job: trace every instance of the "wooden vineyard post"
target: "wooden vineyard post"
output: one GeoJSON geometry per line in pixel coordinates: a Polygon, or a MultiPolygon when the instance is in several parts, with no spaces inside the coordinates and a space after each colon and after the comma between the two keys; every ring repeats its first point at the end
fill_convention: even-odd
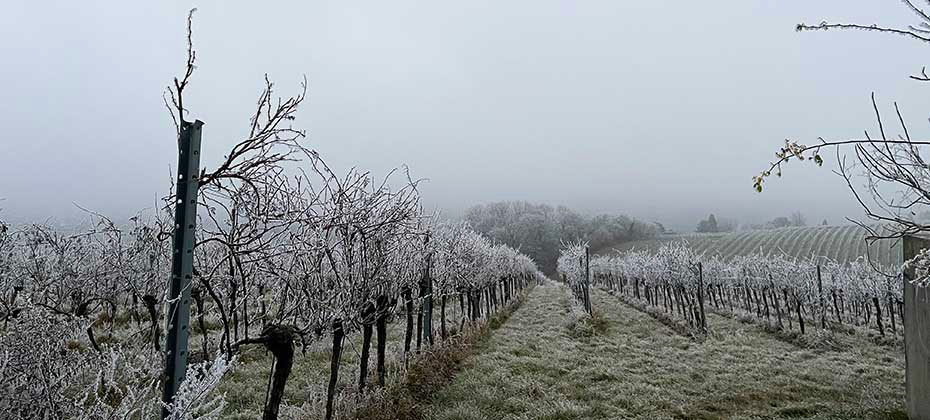
{"type": "Polygon", "coordinates": [[[585,309],[589,315],[592,314],[592,307],[590,299],[590,251],[589,247],[585,247],[585,277],[584,288],[583,292],[585,309]]]}
{"type": "Polygon", "coordinates": [[[825,312],[822,281],[821,268],[819,264],[816,267],[816,273],[818,285],[819,301],[820,320],[822,329],[826,329],[825,312]]]}
{"type": "MultiPolygon", "coordinates": [[[[580,300],[584,309],[586,310],[586,304],[584,298],[584,284],[583,279],[579,279],[579,281],[572,284],[572,289],[574,294],[576,298],[580,300]]],[[[584,263],[584,257],[579,257],[578,264],[579,262],[579,268],[583,273],[585,264],[584,263]]]]}
{"type": "MultiPolygon", "coordinates": [[[[930,420],[930,298],[927,288],[918,287],[909,281],[914,278],[915,274],[913,268],[904,271],[904,306],[903,310],[906,365],[906,402],[909,417],[914,420],[930,420]]],[[[930,240],[921,237],[903,236],[903,260],[907,261],[911,259],[922,249],[930,248],[930,240]]]]}
{"type": "MultiPolygon", "coordinates": [[[[178,140],[179,152],[172,254],[172,267],[168,295],[169,309],[166,315],[167,328],[164,379],[162,401],[166,404],[173,402],[175,396],[186,375],[187,363],[191,290],[193,270],[193,254],[199,181],[199,165],[202,127],[203,123],[198,120],[193,123],[182,121],[178,140]]],[[[162,418],[167,418],[170,414],[166,405],[162,411],[162,418]]]]}
{"type": "Polygon", "coordinates": [[[702,264],[700,261],[698,264],[698,294],[697,294],[700,311],[700,325],[703,332],[707,333],[707,328],[705,312],[704,304],[703,283],[703,269],[702,264]]]}
{"type": "Polygon", "coordinates": [[[332,327],[332,348],[330,374],[327,391],[327,399],[325,416],[325,420],[332,420],[334,411],[334,400],[338,379],[338,375],[345,331],[343,328],[342,320],[338,318],[334,320],[332,327]]]}
{"type": "Polygon", "coordinates": [[[774,284],[771,273],[769,275],[771,295],[773,300],[773,305],[775,308],[777,317],[778,325],[778,329],[781,330],[783,329],[783,325],[781,304],[779,303],[777,289],[774,284]]]}
{"type": "MultiPolygon", "coordinates": [[[[433,345],[432,325],[433,303],[433,295],[431,273],[432,253],[428,252],[426,259],[426,264],[423,275],[423,280],[421,288],[422,294],[425,297],[422,302],[422,314],[423,312],[422,325],[423,339],[429,346],[433,345]]],[[[425,238],[425,243],[428,247],[430,237],[428,233],[425,238]]]]}

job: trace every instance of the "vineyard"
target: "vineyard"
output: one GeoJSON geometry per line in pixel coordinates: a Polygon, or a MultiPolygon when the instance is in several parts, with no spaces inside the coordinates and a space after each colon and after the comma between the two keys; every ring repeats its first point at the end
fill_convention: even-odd
{"type": "Polygon", "coordinates": [[[699,341],[679,333],[647,314],[596,287],[591,289],[591,301],[602,328],[586,329],[581,304],[574,302],[570,290],[555,281],[533,288],[527,301],[491,339],[452,384],[436,393],[429,418],[434,420],[523,419],[635,419],[639,420],[704,419],[849,419],[904,420],[904,354],[864,339],[852,339],[848,349],[823,351],[786,342],[756,326],[713,313],[706,314],[709,328],[716,332],[699,341]]]}
{"type": "MultiPolygon", "coordinates": [[[[0,420],[528,420],[756,420],[819,419],[930,420],[930,168],[923,155],[930,141],[913,140],[896,101],[893,115],[871,95],[877,126],[860,138],[819,137],[810,146],[788,137],[752,180],[721,166],[757,149],[745,136],[769,136],[792,115],[821,116],[835,92],[792,76],[828,67],[811,61],[864,46],[823,50],[773,44],[773,37],[750,38],[786,15],[757,7],[586,4],[480,5],[369,4],[364,7],[296,2],[285,7],[231,5],[211,12],[210,50],[204,91],[191,92],[199,57],[194,47],[194,7],[181,27],[157,19],[175,12],[94,5],[66,9],[10,7],[8,48],[22,66],[7,66],[14,100],[9,101],[10,159],[0,164],[14,185],[0,207],[0,420]],[[837,154],[826,166],[845,181],[866,221],[857,225],[802,227],[807,219],[799,210],[788,217],[773,212],[800,207],[815,219],[843,217],[849,204],[813,187],[828,185],[815,178],[780,189],[768,186],[797,160],[823,167],[827,150],[837,154]],[[343,154],[327,162],[296,121],[310,90],[306,74],[283,96],[267,74],[304,63],[322,85],[314,107],[314,136],[343,154]],[[717,208],[730,202],[773,220],[734,232],[740,221],[708,215],[693,234],[668,234],[665,225],[693,224],[688,208],[717,208]],[[156,102],[135,92],[160,77],[168,35],[184,28],[185,61],[156,102]],[[394,160],[424,163],[455,187],[427,199],[424,184],[405,163],[375,174],[364,170],[394,160]],[[229,121],[242,77],[263,73],[238,135],[229,121]],[[548,197],[558,205],[521,201],[482,202],[501,193],[548,197]],[[752,118],[740,104],[754,98],[779,119],[752,118]],[[751,67],[789,69],[770,81],[742,71],[751,67]],[[707,84],[673,76],[683,58],[707,84]],[[71,217],[61,203],[73,203],[81,220],[66,225],[42,214],[71,217]],[[572,208],[622,208],[628,214],[586,214],[572,208]],[[151,165],[171,167],[165,182],[152,181],[151,165]],[[750,204],[743,198],[766,190],[776,197],[750,204]],[[165,114],[165,124],[151,124],[151,104],[165,114]],[[137,198],[155,190],[155,201],[144,210],[137,198]],[[723,134],[689,142],[693,130],[723,134]],[[744,178],[746,194],[729,190],[744,178]],[[674,125],[656,120],[678,112],[674,125]],[[751,75],[735,77],[719,70],[727,68],[751,75]],[[724,54],[701,54],[707,44],[724,54]],[[885,118],[896,115],[901,134],[885,118]]],[[[902,1],[921,23],[898,28],[848,23],[795,24],[796,31],[852,29],[900,35],[930,44],[930,14],[913,1],[902,1]]],[[[909,78],[930,83],[926,67],[909,78]]]]}
{"type": "MultiPolygon", "coordinates": [[[[567,319],[567,339],[590,340],[618,328],[642,333],[643,317],[634,325],[618,318],[614,304],[647,316],[710,351],[720,338],[748,323],[795,347],[852,353],[875,344],[893,361],[904,331],[905,286],[900,265],[881,263],[896,258],[892,248],[874,253],[862,245],[862,232],[850,227],[794,229],[652,241],[655,246],[593,256],[585,242],[567,243],[558,259],[559,286],[546,278],[532,259],[511,246],[491,241],[464,222],[448,221],[422,210],[417,179],[390,175],[380,180],[354,169],[338,175],[300,141],[302,133],[284,127],[303,95],[272,103],[269,81],[248,135],[211,171],[183,159],[198,155],[200,122],[179,121],[179,176],[160,206],[120,222],[88,209],[86,225],[65,229],[40,223],[14,225],[0,222],[0,358],[3,381],[0,404],[8,418],[149,419],[289,418],[298,419],[442,418],[445,407],[435,396],[479,363],[491,330],[511,331],[504,323],[527,300],[536,315],[555,300],[567,319]],[[546,298],[532,297],[537,287],[546,298]]],[[[644,415],[656,408],[640,400],[641,411],[622,415],[644,415]]],[[[628,379],[597,373],[593,376],[620,383],[628,379]]],[[[576,409],[577,418],[606,417],[576,409]]],[[[885,397],[896,388],[883,383],[885,397]]]]}
{"type": "Polygon", "coordinates": [[[692,248],[687,242],[671,241],[658,247],[656,251],[629,251],[612,256],[599,256],[588,261],[582,256],[585,248],[582,244],[574,244],[566,248],[560,261],[560,272],[564,281],[583,291],[580,296],[584,302],[591,286],[600,286],[645,310],[661,312],[664,319],[696,334],[707,334],[706,312],[711,310],[736,316],[748,315],[776,330],[796,330],[803,335],[812,325],[824,329],[842,329],[849,326],[876,330],[880,336],[897,335],[903,315],[904,283],[898,266],[881,267],[860,257],[854,261],[841,263],[824,257],[792,258],[785,254],[744,254],[725,259],[717,255],[709,256],[692,248]]]}
{"type": "MultiPolygon", "coordinates": [[[[374,357],[375,386],[385,386],[387,327],[389,320],[406,326],[397,328],[404,350],[395,356],[408,361],[425,346],[448,340],[509,304],[526,287],[542,278],[531,261],[506,245],[493,245],[462,224],[439,224],[435,219],[416,212],[412,200],[400,200],[382,190],[366,191],[359,189],[338,191],[340,197],[353,197],[343,202],[340,211],[324,216],[321,205],[314,220],[256,233],[255,227],[270,223],[285,223],[249,216],[232,219],[238,223],[220,235],[202,229],[194,286],[190,352],[192,379],[169,409],[176,418],[212,418],[224,413],[225,400],[213,391],[227,373],[235,371],[238,356],[247,346],[262,345],[273,355],[272,383],[264,409],[266,418],[278,410],[295,356],[295,345],[306,348],[323,341],[331,344],[332,365],[328,382],[319,383],[328,419],[346,387],[336,390],[345,337],[361,336],[357,392],[365,392],[369,358],[374,357]]],[[[164,233],[164,220],[134,218],[130,227],[120,227],[103,217],[82,233],[62,233],[43,225],[4,226],[0,238],[4,333],[0,338],[4,380],[1,405],[12,418],[154,418],[160,410],[160,360],[164,355],[165,292],[170,260],[166,246],[157,238],[164,233]]],[[[245,216],[251,209],[244,205],[236,208],[245,216]]],[[[309,208],[292,208],[297,213],[305,215],[309,208]]]]}
{"type": "MultiPolygon", "coordinates": [[[[867,348],[886,363],[901,356],[905,333],[905,282],[901,264],[883,266],[862,257],[842,262],[814,254],[804,258],[791,257],[789,253],[743,253],[724,258],[718,253],[711,254],[687,241],[662,241],[652,249],[632,249],[610,255],[592,256],[584,243],[568,243],[559,259],[559,278],[571,293],[573,305],[586,313],[587,322],[600,324],[603,332],[594,336],[609,336],[611,326],[622,321],[608,319],[618,304],[665,326],[671,333],[700,344],[701,352],[709,352],[695,364],[715,364],[718,356],[735,361],[732,344],[755,333],[789,345],[788,353],[807,349],[829,354],[860,354],[867,348]]],[[[779,396],[763,395],[759,400],[772,400],[758,412],[766,418],[908,418],[901,407],[901,401],[873,402],[861,411],[827,414],[835,409],[843,410],[841,403],[828,410],[815,401],[810,407],[781,407],[784,403],[779,396]],[[880,407],[886,412],[867,413],[880,407]]],[[[750,407],[735,408],[717,400],[681,410],[669,407],[676,418],[736,418],[736,413],[757,410],[750,407]]],[[[884,372],[892,375],[882,387],[891,386],[899,394],[903,379],[900,366],[884,372]]],[[[733,378],[732,382],[751,390],[756,384],[782,380],[762,375],[753,383],[743,383],[743,378],[733,378]]],[[[745,375],[753,375],[756,370],[766,371],[772,367],[752,366],[745,375]]],[[[748,351],[762,355],[769,349],[756,347],[748,351]]],[[[649,363],[678,364],[674,360],[653,361],[649,363]]],[[[859,390],[858,385],[846,384],[859,392],[868,393],[877,391],[859,390]]],[[[687,364],[674,369],[693,370],[693,365],[687,364]]],[[[832,400],[819,390],[812,395],[823,395],[824,402],[832,400]]],[[[763,242],[761,249],[778,249],[763,242]]],[[[803,398],[798,394],[789,400],[796,402],[803,398]]],[[[769,385],[772,391],[786,385],[769,385]]],[[[597,411],[591,417],[604,417],[597,411]]],[[[778,366],[778,360],[766,362],[778,366]]],[[[820,369],[828,364],[820,360],[820,369]]],[[[628,334],[628,329],[617,334],[628,334]]]]}
{"type": "Polygon", "coordinates": [[[163,96],[177,133],[178,159],[169,192],[154,207],[122,222],[82,207],[88,223],[67,229],[43,223],[0,224],[0,411],[9,419],[86,419],[359,418],[422,377],[431,360],[463,351],[518,306],[529,287],[544,280],[534,261],[508,245],[491,242],[464,223],[446,220],[423,209],[418,188],[420,181],[396,170],[380,178],[354,168],[338,173],[307,145],[305,132],[292,126],[307,91],[306,78],[293,96],[276,97],[274,84],[266,77],[245,133],[223,156],[200,156],[204,122],[186,120],[185,91],[197,67],[192,38],[193,8],[187,18],[187,58],[184,71],[163,96]]]}
{"type": "MultiPolygon", "coordinates": [[[[384,185],[373,188],[363,174],[346,184],[333,177],[316,197],[307,191],[233,201],[228,222],[199,222],[191,294],[189,376],[170,405],[162,406],[162,362],[168,354],[165,338],[172,306],[167,294],[172,255],[165,239],[172,228],[167,210],[133,217],[125,227],[93,212],[93,223],[70,232],[44,225],[3,226],[0,235],[3,327],[0,350],[5,381],[2,405],[13,418],[31,418],[35,413],[60,418],[155,418],[163,409],[172,418],[371,418],[370,409],[394,398],[392,385],[405,384],[427,359],[469,341],[489,323],[501,324],[498,314],[513,312],[534,284],[553,286],[530,259],[509,246],[492,243],[463,223],[445,222],[418,209],[416,190],[408,186],[393,191],[384,185]],[[257,217],[255,205],[279,209],[276,218],[257,217]]],[[[575,335],[598,336],[620,321],[604,319],[605,305],[620,305],[648,316],[686,338],[711,346],[735,328],[732,322],[752,324],[776,338],[803,349],[843,341],[843,346],[826,346],[828,351],[856,351],[871,343],[894,355],[903,335],[903,282],[898,268],[877,266],[861,258],[843,263],[823,257],[796,258],[758,253],[724,258],[699,251],[685,242],[667,241],[654,250],[635,250],[593,257],[582,242],[567,244],[559,260],[559,276],[576,303],[565,303],[575,335]]]]}
{"type": "Polygon", "coordinates": [[[692,234],[684,235],[668,235],[651,239],[629,242],[599,251],[602,254],[609,254],[616,251],[645,250],[655,251],[668,242],[686,242],[696,253],[728,259],[734,257],[760,254],[765,255],[785,255],[791,258],[809,258],[814,255],[838,262],[854,261],[862,256],[883,265],[899,264],[902,259],[900,242],[892,240],[877,241],[870,244],[865,240],[866,230],[858,225],[840,226],[792,227],[773,229],[740,231],[729,233],[692,234]]]}

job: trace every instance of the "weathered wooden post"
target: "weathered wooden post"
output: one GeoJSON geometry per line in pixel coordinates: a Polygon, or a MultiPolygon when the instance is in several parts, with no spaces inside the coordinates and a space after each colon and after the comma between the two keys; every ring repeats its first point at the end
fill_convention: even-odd
{"type": "MultiPolygon", "coordinates": [[[[913,269],[907,269],[904,274],[904,306],[903,310],[906,365],[906,402],[909,416],[913,420],[930,420],[930,297],[928,289],[915,286],[910,281],[916,277],[913,269]]],[[[903,260],[907,261],[913,258],[920,250],[930,248],[930,239],[925,237],[903,236],[903,260]]]]}
{"type": "Polygon", "coordinates": [[[590,251],[589,247],[585,247],[585,273],[584,294],[585,310],[589,313],[587,314],[592,314],[592,306],[590,298],[590,251]]]}
{"type": "Polygon", "coordinates": [[[705,313],[704,300],[703,287],[704,289],[703,276],[703,266],[701,262],[698,262],[698,285],[697,296],[699,305],[700,313],[700,322],[701,330],[706,333],[707,331],[706,317],[705,313]]]}
{"type": "MultiPolygon", "coordinates": [[[[429,345],[433,345],[432,325],[433,303],[433,288],[431,274],[432,253],[429,252],[426,257],[426,264],[423,275],[422,292],[425,297],[422,302],[423,322],[422,328],[424,341],[429,345]]],[[[428,233],[425,238],[425,244],[428,246],[430,238],[428,233]]]]}
{"type": "MultiPolygon", "coordinates": [[[[582,302],[583,306],[582,282],[581,278],[576,282],[572,282],[570,285],[574,297],[582,302]]],[[[578,260],[579,266],[579,270],[584,271],[584,259],[580,255],[578,260]]]]}
{"type": "Polygon", "coordinates": [[[822,329],[826,329],[825,310],[822,281],[821,268],[819,264],[816,267],[816,273],[818,285],[819,302],[820,320],[822,329]]]}
{"type": "Polygon", "coordinates": [[[324,420],[330,420],[333,418],[334,410],[334,399],[338,380],[338,376],[345,332],[342,320],[338,318],[333,321],[332,330],[332,344],[331,365],[330,374],[327,391],[327,399],[326,410],[324,420]]]}
{"type": "MultiPolygon", "coordinates": [[[[197,196],[199,185],[199,168],[202,122],[198,120],[192,123],[182,120],[178,141],[179,149],[173,240],[172,271],[169,283],[167,322],[166,355],[162,401],[166,404],[171,403],[185,377],[187,364],[191,291],[197,202],[197,196]]],[[[170,414],[167,408],[163,408],[162,417],[167,418],[170,414]]]]}

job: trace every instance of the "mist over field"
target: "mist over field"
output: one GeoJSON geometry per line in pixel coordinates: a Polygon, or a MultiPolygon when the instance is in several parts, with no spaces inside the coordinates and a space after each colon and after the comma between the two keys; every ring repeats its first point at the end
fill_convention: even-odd
{"type": "MultiPolygon", "coordinates": [[[[709,213],[755,223],[795,211],[837,224],[862,213],[840,179],[830,174],[832,154],[823,169],[794,165],[763,194],[753,192],[749,178],[764,169],[785,137],[811,145],[818,137],[841,138],[876,129],[868,95],[875,90],[881,109],[890,113],[896,100],[905,115],[918,119],[930,100],[905,77],[923,66],[917,44],[863,33],[795,33],[797,22],[816,24],[824,19],[909,24],[910,13],[892,2],[795,1],[753,2],[731,0],[713,3],[591,1],[578,4],[554,1],[466,2],[286,2],[270,6],[207,1],[198,4],[196,40],[198,65],[188,97],[192,117],[204,120],[205,164],[216,162],[244,133],[265,72],[276,82],[277,94],[295,93],[303,74],[309,78],[308,100],[298,112],[295,127],[307,130],[311,145],[336,168],[360,167],[382,175],[397,166],[408,164],[414,176],[430,179],[422,188],[424,204],[456,216],[472,205],[503,200],[522,200],[568,206],[587,213],[620,213],[688,230],[709,213]]],[[[184,1],[130,6],[116,2],[12,2],[0,14],[0,47],[9,65],[0,67],[0,78],[7,81],[0,111],[6,153],[0,154],[0,192],[4,217],[21,221],[83,218],[73,203],[122,218],[152,204],[164,192],[175,160],[174,130],[161,98],[184,54],[184,1]]],[[[913,125],[913,134],[926,134],[926,125],[913,125]]]]}
{"type": "Polygon", "coordinates": [[[0,126],[0,419],[243,420],[587,420],[930,419],[930,146],[925,48],[930,44],[930,0],[839,1],[449,1],[115,2],[51,1],[9,2],[0,6],[0,126]]]}

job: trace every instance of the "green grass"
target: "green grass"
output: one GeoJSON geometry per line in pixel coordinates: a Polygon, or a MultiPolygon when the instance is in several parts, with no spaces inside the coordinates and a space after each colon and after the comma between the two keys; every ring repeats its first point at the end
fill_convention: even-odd
{"type": "Polygon", "coordinates": [[[577,316],[566,303],[569,291],[554,284],[536,287],[522,307],[480,347],[479,353],[465,361],[464,368],[451,384],[435,392],[425,410],[430,420],[471,419],[904,419],[904,358],[898,349],[875,345],[867,340],[839,351],[807,349],[779,340],[755,326],[708,313],[709,328],[714,332],[700,342],[684,337],[649,316],[600,291],[592,290],[599,325],[595,334],[577,334],[577,316]]]}

